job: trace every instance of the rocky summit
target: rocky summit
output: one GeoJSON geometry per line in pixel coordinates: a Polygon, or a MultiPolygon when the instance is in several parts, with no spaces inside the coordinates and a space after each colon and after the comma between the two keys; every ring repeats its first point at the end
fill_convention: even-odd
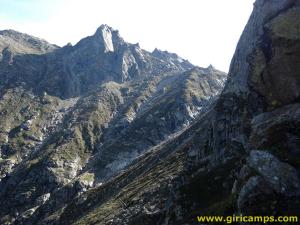
{"type": "Polygon", "coordinates": [[[258,215],[279,216],[300,214],[300,66],[300,0],[257,0],[250,18],[239,41],[227,75],[211,66],[204,68],[195,66],[176,54],[156,49],[152,52],[145,51],[137,44],[130,44],[123,40],[117,31],[106,25],[100,26],[94,35],[84,38],[75,45],[57,46],[37,38],[11,30],[0,31],[0,224],[8,225],[180,225],[198,224],[197,215],[258,215]]]}

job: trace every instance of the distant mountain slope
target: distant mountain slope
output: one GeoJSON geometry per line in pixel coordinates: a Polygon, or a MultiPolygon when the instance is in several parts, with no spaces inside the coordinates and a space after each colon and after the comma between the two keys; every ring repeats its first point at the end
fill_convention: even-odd
{"type": "MultiPolygon", "coordinates": [[[[83,39],[74,46],[68,45],[61,48],[25,34],[9,31],[11,53],[10,60],[1,60],[0,65],[0,191],[0,224],[36,224],[55,223],[63,208],[77,196],[81,195],[91,188],[100,186],[124,171],[154,148],[158,148],[176,137],[189,127],[197,118],[208,110],[218,97],[226,80],[226,74],[211,67],[207,68],[196,67],[174,53],[156,50],[151,53],[141,49],[138,45],[126,43],[115,30],[106,25],[101,25],[94,35],[83,39]]],[[[6,38],[6,30],[0,36],[6,38]]],[[[8,49],[3,48],[3,54],[8,49]]]]}
{"type": "Polygon", "coordinates": [[[5,56],[10,53],[12,58],[14,56],[12,55],[29,54],[42,54],[50,52],[58,48],[58,46],[53,45],[41,39],[25,34],[12,30],[2,30],[4,31],[0,31],[0,61],[1,61],[5,60],[5,56]]]}
{"type": "Polygon", "coordinates": [[[137,45],[127,43],[120,37],[118,32],[105,25],[101,25],[94,35],[83,39],[74,46],[68,45],[62,48],[58,48],[54,51],[54,46],[50,45],[46,42],[30,36],[16,32],[10,31],[3,31],[0,37],[5,40],[5,46],[2,51],[3,59],[1,64],[0,73],[1,77],[0,84],[4,86],[11,85],[18,86],[21,84],[28,89],[32,88],[35,93],[40,94],[45,91],[50,94],[63,98],[74,97],[85,93],[103,83],[109,81],[123,82],[138,77],[143,77],[153,75],[157,75],[168,72],[183,71],[194,67],[187,60],[174,60],[173,55],[166,52],[164,57],[157,56],[142,49],[137,45]],[[24,54],[15,56],[15,53],[30,53],[30,55],[24,54]],[[42,53],[47,53],[46,48],[50,49],[48,54],[39,55],[42,53]]]}

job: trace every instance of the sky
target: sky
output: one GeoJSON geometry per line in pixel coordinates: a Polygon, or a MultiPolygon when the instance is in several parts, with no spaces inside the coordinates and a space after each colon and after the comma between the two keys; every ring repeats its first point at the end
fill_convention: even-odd
{"type": "Polygon", "coordinates": [[[59,46],[63,46],[70,42],[75,44],[84,37],[92,35],[101,24],[106,24],[119,31],[121,36],[129,43],[139,43],[142,48],[152,52],[156,48],[176,53],[197,66],[206,67],[211,64],[218,69],[227,72],[237,43],[250,15],[253,8],[254,0],[0,0],[0,30],[12,29],[39,37],[59,46]]]}

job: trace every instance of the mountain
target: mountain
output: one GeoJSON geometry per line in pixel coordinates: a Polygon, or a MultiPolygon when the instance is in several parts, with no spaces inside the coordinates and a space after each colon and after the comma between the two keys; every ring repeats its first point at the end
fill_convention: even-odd
{"type": "Polygon", "coordinates": [[[130,44],[124,41],[117,31],[106,25],[101,25],[95,34],[83,39],[73,46],[69,44],[62,48],[37,38],[11,30],[0,32],[1,48],[3,57],[0,62],[0,183],[0,224],[50,224],[59,223],[62,208],[66,207],[75,198],[81,196],[89,190],[107,185],[112,178],[119,175],[155,149],[174,139],[190,127],[199,116],[206,113],[220,93],[227,78],[226,74],[212,67],[204,68],[197,67],[173,53],[156,49],[151,53],[140,48],[138,44],[130,44]]]}
{"type": "MultiPolygon", "coordinates": [[[[188,61],[179,59],[175,60],[173,54],[165,53],[165,56],[155,56],[155,52],[151,53],[141,49],[138,44],[131,44],[127,43],[122,39],[117,31],[106,25],[99,27],[94,35],[83,39],[74,46],[68,45],[61,48],[56,48],[48,44],[44,41],[26,35],[10,31],[9,40],[4,42],[2,52],[3,58],[1,62],[1,86],[18,86],[22,85],[27,89],[32,88],[35,94],[40,94],[44,92],[64,99],[72,97],[76,97],[96,88],[98,85],[109,81],[122,82],[128,81],[134,78],[143,78],[149,76],[170,72],[179,71],[184,71],[193,67],[188,61]],[[14,52],[23,52],[28,53],[13,57],[14,52]],[[35,49],[49,49],[49,52],[42,51],[38,51],[35,49]],[[39,54],[29,54],[37,51],[39,54]],[[9,48],[16,49],[10,52],[9,48]],[[14,44],[19,39],[20,43],[14,44]],[[43,52],[48,54],[41,54],[43,52]]],[[[7,35],[3,30],[1,37],[5,40],[7,35]]]]}
{"type": "Polygon", "coordinates": [[[184,131],[150,150],[133,163],[125,170],[100,186],[89,190],[82,195],[74,199],[65,208],[61,207],[60,216],[54,213],[44,219],[44,221],[56,221],[60,224],[197,224],[196,215],[231,215],[240,213],[244,215],[299,215],[299,133],[298,129],[299,121],[299,71],[298,67],[300,34],[297,28],[300,21],[299,14],[299,1],[279,1],[257,0],[253,12],[241,37],[231,63],[228,80],[219,98],[184,131]]]}
{"type": "MultiPolygon", "coordinates": [[[[108,225],[198,224],[197,215],[243,215],[274,216],[299,215],[300,178],[299,85],[300,35],[299,31],[300,17],[300,2],[287,0],[257,0],[250,18],[241,36],[232,60],[228,76],[212,67],[204,68],[195,67],[175,54],[157,50],[151,53],[141,50],[140,58],[128,50],[139,46],[127,44],[109,27],[101,26],[94,36],[85,38],[76,45],[59,48],[41,55],[36,53],[24,66],[39,71],[37,60],[51,62],[40,74],[24,79],[20,63],[28,56],[15,56],[12,64],[3,63],[0,68],[10,68],[9,74],[15,78],[2,84],[0,106],[1,118],[1,143],[0,224],[45,224],[78,225],[103,224],[108,225]],[[122,48],[126,48],[127,65],[135,65],[136,69],[120,70],[124,64],[112,60],[111,56],[124,57],[122,48]],[[71,78],[60,68],[72,68],[71,78]],[[30,79],[44,80],[32,86],[30,79]],[[80,78],[84,80],[76,84],[72,81],[80,78]],[[78,65],[85,57],[89,62],[78,65]],[[145,64],[139,64],[141,58],[145,59],[145,64]],[[62,58],[71,60],[62,62],[62,58]]],[[[8,77],[3,72],[0,77],[8,77]]]]}

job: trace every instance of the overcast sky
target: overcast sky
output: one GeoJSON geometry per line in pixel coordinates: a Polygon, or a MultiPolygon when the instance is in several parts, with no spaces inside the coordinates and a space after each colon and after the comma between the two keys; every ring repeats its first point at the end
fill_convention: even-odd
{"type": "Polygon", "coordinates": [[[106,24],[120,31],[121,36],[127,41],[133,43],[139,43],[142,48],[151,51],[155,48],[174,52],[198,66],[206,67],[210,64],[223,71],[227,71],[238,40],[253,8],[253,0],[0,0],[0,30],[12,29],[27,33],[47,40],[52,43],[62,46],[70,42],[74,45],[82,38],[93,34],[101,24],[106,24]]]}

